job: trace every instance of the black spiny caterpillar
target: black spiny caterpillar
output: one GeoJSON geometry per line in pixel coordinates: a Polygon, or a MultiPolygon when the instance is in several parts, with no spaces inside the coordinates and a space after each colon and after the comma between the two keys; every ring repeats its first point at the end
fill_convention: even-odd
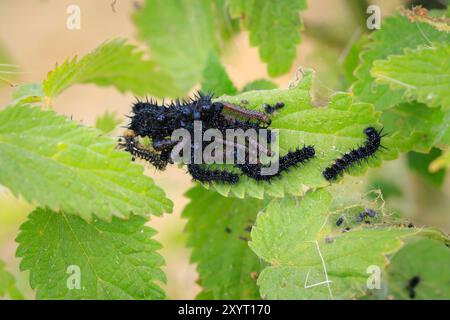
{"type": "Polygon", "coordinates": [[[291,167],[299,166],[298,165],[307,161],[315,156],[315,149],[311,146],[306,146],[302,148],[298,148],[294,151],[290,151],[283,157],[279,159],[279,169],[271,175],[260,175],[260,166],[255,164],[241,164],[235,165],[240,168],[243,173],[244,174],[253,179],[259,181],[266,181],[270,180],[274,177],[279,176],[283,171],[287,171],[291,167]]]}
{"type": "MultiPolygon", "coordinates": [[[[179,141],[171,141],[171,135],[175,129],[186,129],[193,137],[194,129],[194,121],[201,121],[203,134],[208,129],[218,129],[225,137],[227,129],[240,129],[244,130],[253,129],[258,133],[263,129],[267,130],[268,145],[270,142],[271,132],[268,128],[271,122],[269,114],[276,110],[281,109],[284,105],[281,101],[272,108],[265,105],[266,113],[247,109],[225,102],[212,101],[213,95],[198,92],[193,99],[183,100],[176,100],[169,104],[160,105],[154,101],[138,101],[133,104],[132,110],[131,121],[125,134],[120,140],[119,146],[134,156],[145,160],[153,164],[158,170],[164,170],[168,163],[174,163],[170,154],[179,141]],[[152,142],[151,148],[144,147],[139,142],[140,137],[149,137],[152,142]]],[[[313,146],[306,146],[287,153],[285,156],[279,158],[279,170],[268,175],[261,174],[261,169],[269,167],[258,162],[252,165],[248,159],[251,146],[271,156],[271,151],[269,147],[261,145],[258,141],[249,140],[239,147],[246,152],[245,162],[240,164],[234,164],[243,174],[257,181],[267,181],[280,176],[282,172],[305,162],[314,157],[315,153],[313,146]]],[[[192,162],[186,166],[193,179],[203,182],[219,182],[233,184],[238,182],[240,174],[232,172],[208,168],[207,165],[194,163],[194,149],[199,147],[192,142],[191,147],[192,162]]],[[[232,144],[236,155],[237,143],[224,140],[223,146],[232,144]]],[[[207,144],[202,144],[202,151],[207,144]]]]}
{"type": "Polygon", "coordinates": [[[339,176],[344,172],[355,165],[356,163],[360,164],[362,160],[368,161],[369,157],[375,156],[375,154],[380,147],[385,149],[385,147],[381,145],[381,138],[386,135],[382,135],[382,129],[379,131],[372,127],[368,127],[362,131],[366,134],[367,138],[364,145],[345,154],[340,158],[335,160],[333,164],[322,172],[325,179],[329,181],[335,180],[339,176]]]}

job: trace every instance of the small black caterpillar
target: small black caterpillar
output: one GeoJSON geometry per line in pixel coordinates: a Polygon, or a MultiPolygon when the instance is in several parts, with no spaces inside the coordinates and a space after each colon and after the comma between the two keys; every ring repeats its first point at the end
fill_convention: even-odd
{"type": "Polygon", "coordinates": [[[336,222],[336,226],[340,226],[344,221],[344,216],[343,218],[342,216],[338,218],[336,222]]]}
{"type": "Polygon", "coordinates": [[[381,138],[386,135],[382,135],[383,128],[379,131],[372,127],[368,127],[362,131],[366,134],[367,138],[364,145],[345,154],[340,158],[334,161],[334,162],[331,166],[326,168],[322,173],[324,177],[327,181],[331,181],[336,179],[339,176],[343,174],[343,172],[354,166],[356,163],[360,164],[362,160],[368,161],[369,158],[375,155],[375,154],[379,148],[387,149],[381,145],[381,138]]]}
{"type": "Polygon", "coordinates": [[[261,169],[266,166],[259,164],[251,164],[247,163],[234,165],[240,169],[243,174],[257,181],[268,181],[275,177],[280,176],[284,172],[288,170],[292,167],[295,167],[315,157],[315,150],[313,146],[306,146],[302,148],[298,148],[294,151],[292,151],[287,154],[279,159],[278,166],[278,170],[274,173],[270,175],[261,175],[261,169]]]}
{"type": "MultiPolygon", "coordinates": [[[[364,211],[358,214],[355,220],[357,221],[355,222],[362,222],[366,217],[373,218],[377,216],[377,212],[369,208],[366,208],[364,211]]],[[[365,221],[366,223],[370,223],[370,221],[365,221]]]]}
{"type": "Polygon", "coordinates": [[[202,183],[208,183],[216,181],[219,181],[223,183],[234,184],[239,181],[239,175],[235,173],[230,172],[223,170],[213,170],[205,168],[201,168],[199,165],[193,164],[188,164],[188,171],[194,179],[202,183]]]}
{"type": "Polygon", "coordinates": [[[264,104],[264,109],[267,114],[271,114],[280,109],[284,107],[286,105],[282,102],[278,102],[273,106],[272,106],[268,104],[264,104]]]}
{"type": "Polygon", "coordinates": [[[414,299],[416,296],[416,288],[419,284],[421,281],[421,280],[420,276],[413,276],[408,282],[406,289],[408,291],[410,299],[414,299]]]}
{"type": "Polygon", "coordinates": [[[139,142],[135,140],[131,131],[127,130],[124,134],[125,139],[123,141],[123,146],[133,157],[133,162],[135,157],[136,157],[146,161],[151,162],[159,170],[164,170],[167,165],[170,161],[169,154],[167,153],[163,154],[162,153],[160,157],[156,157],[153,153],[146,149],[141,146],[139,142]]]}

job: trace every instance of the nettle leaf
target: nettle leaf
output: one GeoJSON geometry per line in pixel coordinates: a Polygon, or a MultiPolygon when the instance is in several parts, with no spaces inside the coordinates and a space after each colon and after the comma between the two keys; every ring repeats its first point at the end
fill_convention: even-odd
{"type": "MultiPolygon", "coordinates": [[[[214,52],[211,52],[208,58],[203,74],[202,86],[201,91],[204,92],[212,92],[215,96],[224,95],[235,95],[238,91],[231,80],[223,65],[221,64],[220,59],[214,52]]],[[[276,89],[277,85],[272,81],[264,79],[258,79],[245,85],[241,92],[257,90],[265,90],[276,89]]]]}
{"type": "Polygon", "coordinates": [[[269,80],[263,79],[259,79],[246,84],[242,90],[242,92],[252,91],[255,90],[268,90],[275,89],[279,86],[273,82],[269,80]]]}
{"type": "Polygon", "coordinates": [[[333,199],[330,193],[322,189],[309,193],[301,199],[288,197],[281,200],[274,199],[263,212],[259,213],[251,235],[252,240],[249,244],[258,256],[270,264],[261,274],[258,280],[262,297],[266,299],[346,299],[362,296],[367,289],[366,284],[369,276],[368,267],[377,266],[382,270],[388,263],[387,255],[394,253],[401,248],[405,237],[420,234],[418,229],[391,226],[380,221],[369,225],[364,223],[354,224],[348,232],[343,232],[335,223],[342,211],[348,210],[341,207],[341,211],[330,211],[333,199]]]}
{"type": "Polygon", "coordinates": [[[369,102],[374,104],[377,110],[385,110],[390,108],[403,101],[403,92],[399,91],[392,91],[388,85],[377,83],[370,73],[374,61],[386,59],[391,55],[403,54],[405,48],[409,48],[414,49],[420,46],[428,46],[432,43],[445,43],[450,41],[450,33],[440,32],[428,24],[420,22],[412,22],[403,16],[397,15],[383,20],[383,28],[371,34],[369,42],[361,56],[361,63],[355,72],[357,80],[354,84],[352,89],[356,97],[361,101],[369,102]]]}
{"type": "Polygon", "coordinates": [[[188,219],[186,230],[188,237],[187,245],[193,249],[191,259],[192,263],[197,263],[197,269],[200,277],[199,282],[203,289],[198,298],[221,299],[260,299],[259,292],[255,279],[263,267],[260,260],[250,249],[247,244],[250,239],[250,231],[258,211],[263,207],[263,200],[241,200],[234,198],[225,198],[214,192],[205,190],[201,187],[195,187],[186,194],[192,201],[184,208],[182,216],[188,219]]]}
{"type": "Polygon", "coordinates": [[[28,103],[41,102],[43,99],[43,91],[42,84],[40,83],[26,83],[28,84],[19,85],[13,93],[12,95],[13,103],[17,103],[21,102],[24,103],[28,103]]]}
{"type": "Polygon", "coordinates": [[[450,168],[450,151],[445,151],[441,156],[437,158],[431,163],[430,164],[429,168],[430,172],[436,172],[442,169],[447,168],[447,169],[450,168]]]}
{"type": "Polygon", "coordinates": [[[213,0],[214,8],[214,14],[216,22],[217,28],[221,37],[223,43],[224,42],[229,41],[235,34],[239,32],[239,20],[231,17],[230,13],[228,9],[228,0],[213,0]]]}
{"type": "Polygon", "coordinates": [[[427,299],[448,299],[450,296],[450,275],[447,268],[450,264],[450,249],[440,241],[423,238],[411,239],[399,252],[395,254],[388,269],[389,294],[391,294],[397,299],[416,299],[420,300],[427,299]],[[412,284],[417,281],[416,285],[412,284]]]}
{"type": "Polygon", "coordinates": [[[237,93],[237,90],[220,61],[220,58],[213,52],[209,54],[203,74],[202,86],[201,91],[206,92],[210,92],[216,95],[220,95],[227,94],[232,95],[237,93]]]}
{"type": "MultiPolygon", "coordinates": [[[[290,89],[283,89],[252,91],[235,96],[223,96],[217,99],[239,105],[245,100],[249,102],[244,107],[262,111],[265,103],[273,105],[281,100],[286,106],[272,116],[271,129],[279,129],[279,139],[280,155],[284,155],[290,150],[307,145],[314,145],[316,152],[316,157],[308,162],[281,175],[281,178],[275,179],[270,182],[258,182],[243,176],[238,184],[234,185],[214,184],[210,186],[225,196],[231,195],[242,198],[246,196],[264,199],[265,194],[272,197],[282,197],[287,194],[301,196],[309,190],[330,185],[322,176],[323,170],[344,153],[361,145],[366,139],[363,130],[369,126],[381,127],[378,121],[379,113],[375,112],[370,104],[362,103],[354,103],[350,95],[343,93],[338,93],[332,97],[328,107],[314,107],[311,101],[310,92],[312,80],[312,71],[306,71],[303,79],[297,86],[290,89]]],[[[383,159],[394,159],[397,155],[395,140],[390,136],[383,139],[383,144],[390,150],[377,153],[377,158],[369,159],[369,166],[379,166],[383,159]]],[[[361,175],[368,168],[365,163],[352,169],[349,175],[361,175]]],[[[230,165],[229,170],[235,170],[230,165]]]]}
{"type": "Polygon", "coordinates": [[[396,136],[397,144],[400,151],[407,151],[411,150],[424,153],[428,153],[433,146],[450,146],[450,129],[448,125],[450,118],[450,111],[444,112],[438,108],[429,108],[424,104],[415,102],[409,103],[402,103],[390,109],[383,112],[381,119],[386,132],[391,136],[396,136]]]}
{"type": "MultiPolygon", "coordinates": [[[[144,5],[134,16],[134,20],[139,32],[139,37],[149,45],[152,56],[160,65],[163,71],[171,75],[182,90],[186,92],[201,80],[202,73],[210,51],[218,52],[216,33],[216,25],[213,13],[213,2],[206,0],[191,1],[187,0],[147,0],[144,5]]],[[[163,81],[161,85],[168,86],[163,81]]]]}
{"type": "Polygon", "coordinates": [[[242,17],[244,20],[244,24],[250,33],[250,44],[253,46],[258,46],[261,60],[268,64],[268,74],[273,77],[287,73],[295,60],[296,54],[296,47],[300,42],[300,32],[303,28],[303,24],[299,15],[300,11],[306,10],[307,5],[305,0],[285,0],[281,1],[265,0],[250,0],[246,1],[238,0],[232,0],[230,3],[230,12],[233,17],[242,17]]]}
{"type": "Polygon", "coordinates": [[[90,53],[80,58],[75,57],[67,60],[62,65],[57,65],[55,69],[49,73],[43,83],[43,93],[49,99],[53,98],[74,84],[87,83],[92,83],[101,86],[107,86],[114,85],[120,92],[130,91],[139,96],[150,94],[156,96],[175,96],[182,93],[175,85],[173,79],[160,71],[155,62],[144,58],[144,52],[137,50],[136,46],[127,44],[125,39],[115,39],[104,43],[90,53]]]}
{"type": "Polygon", "coordinates": [[[21,227],[21,231],[16,240],[19,244],[16,255],[22,258],[20,266],[21,271],[30,270],[30,286],[37,291],[36,298],[41,299],[161,299],[165,297],[164,293],[158,283],[165,282],[165,275],[160,269],[164,262],[163,258],[156,252],[162,246],[151,238],[155,233],[154,229],[144,226],[146,219],[135,216],[126,221],[114,218],[109,223],[98,220],[88,223],[73,214],[60,213],[54,212],[48,209],[38,208],[30,214],[28,219],[21,227]]]}
{"type": "Polygon", "coordinates": [[[441,106],[443,110],[450,110],[450,97],[449,93],[450,83],[450,44],[442,45],[437,43],[430,47],[424,47],[414,50],[406,49],[403,55],[395,55],[389,56],[387,60],[376,60],[370,74],[380,83],[387,84],[394,90],[401,90],[407,100],[416,100],[426,104],[431,107],[436,107],[441,106]]]}
{"type": "Polygon", "coordinates": [[[5,267],[5,263],[1,260],[0,261],[0,298],[8,296],[12,299],[23,299],[23,297],[19,290],[17,289],[16,285],[16,281],[13,275],[7,271],[5,267]]]}
{"type": "Polygon", "coordinates": [[[359,63],[359,59],[361,52],[368,41],[368,36],[365,34],[361,34],[357,39],[353,40],[351,44],[349,44],[348,50],[346,54],[344,59],[342,60],[341,65],[342,72],[345,78],[346,84],[350,84],[354,83],[357,79],[355,75],[355,71],[359,63]]]}
{"type": "Polygon", "coordinates": [[[35,202],[40,205],[77,214],[89,221],[93,214],[101,219],[110,220],[112,216],[126,218],[132,213],[140,215],[159,214],[172,209],[172,202],[165,197],[164,191],[154,184],[153,180],[143,175],[143,167],[132,163],[127,153],[115,150],[116,142],[102,135],[98,130],[82,126],[50,111],[45,111],[40,108],[20,104],[8,107],[0,112],[0,183],[7,187],[16,195],[20,195],[30,202],[35,202]]]}
{"type": "Polygon", "coordinates": [[[228,0],[229,11],[232,18],[243,18],[244,13],[248,11],[250,11],[250,7],[252,4],[252,0],[248,1],[244,0],[228,0]]]}
{"type": "Polygon", "coordinates": [[[104,113],[96,119],[95,127],[100,130],[105,134],[108,134],[116,130],[119,124],[122,123],[122,118],[118,117],[116,112],[113,112],[107,111],[104,113]]]}
{"type": "Polygon", "coordinates": [[[391,198],[399,198],[404,197],[404,192],[397,182],[385,177],[371,177],[369,183],[366,187],[367,190],[379,190],[386,201],[391,198]]]}
{"type": "Polygon", "coordinates": [[[411,152],[408,153],[406,158],[407,162],[409,168],[437,187],[441,187],[444,182],[446,171],[444,168],[435,172],[430,172],[429,168],[430,164],[442,154],[441,150],[436,148],[432,148],[430,152],[426,154],[411,152]]]}

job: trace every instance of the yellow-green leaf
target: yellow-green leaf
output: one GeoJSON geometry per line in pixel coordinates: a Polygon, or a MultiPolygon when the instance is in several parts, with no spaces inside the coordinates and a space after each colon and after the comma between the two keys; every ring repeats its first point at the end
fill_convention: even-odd
{"type": "Polygon", "coordinates": [[[368,289],[367,285],[369,278],[376,267],[380,273],[388,263],[387,255],[394,253],[402,247],[404,238],[420,233],[417,229],[401,227],[385,224],[383,215],[369,225],[358,221],[355,216],[346,215],[346,219],[351,221],[351,229],[346,229],[336,225],[337,219],[351,207],[330,211],[333,198],[326,190],[319,190],[309,193],[301,199],[295,198],[274,199],[265,210],[259,213],[251,235],[252,240],[249,244],[258,256],[271,265],[264,269],[258,280],[262,297],[266,299],[348,299],[364,295],[368,289]]]}
{"type": "MultiPolygon", "coordinates": [[[[211,51],[218,52],[218,46],[216,36],[216,26],[213,13],[213,2],[208,0],[147,0],[141,9],[133,17],[139,33],[139,37],[147,43],[151,50],[152,59],[158,62],[162,70],[176,80],[176,84],[185,93],[201,80],[202,72],[205,66],[208,55],[211,51]]],[[[158,79],[162,85],[169,86],[162,81],[158,79]]]]}
{"type": "Polygon", "coordinates": [[[450,42],[446,44],[435,43],[431,46],[422,47],[414,50],[406,49],[403,55],[391,55],[385,60],[376,60],[370,74],[380,83],[389,85],[392,90],[399,90],[404,93],[405,100],[416,100],[426,104],[431,107],[440,107],[444,110],[450,109],[450,42]]]}
{"type": "Polygon", "coordinates": [[[21,226],[21,230],[16,240],[19,244],[16,255],[22,259],[20,266],[21,271],[30,270],[30,286],[36,290],[36,298],[41,299],[104,299],[108,300],[121,299],[161,299],[165,297],[164,293],[159,286],[160,282],[165,282],[165,275],[160,269],[164,262],[163,258],[156,252],[160,248],[160,244],[151,238],[156,234],[153,229],[145,226],[146,220],[141,217],[133,216],[128,220],[113,218],[111,222],[106,222],[96,219],[89,224],[73,214],[59,213],[46,209],[38,208],[30,214],[28,220],[21,226]]]}
{"type": "Polygon", "coordinates": [[[24,197],[28,201],[57,210],[61,210],[79,215],[89,221],[93,215],[108,220],[113,216],[127,218],[132,213],[145,216],[149,214],[160,214],[171,210],[172,202],[166,198],[163,190],[154,184],[152,179],[143,175],[143,167],[131,162],[129,154],[116,150],[116,141],[103,135],[98,130],[82,126],[50,111],[45,111],[40,108],[20,104],[8,107],[0,112],[0,183],[9,188],[15,195],[24,197]]]}
{"type": "Polygon", "coordinates": [[[76,57],[67,60],[60,65],[57,65],[54,70],[50,71],[43,83],[43,92],[46,97],[50,99],[58,95],[69,87],[75,84],[88,83],[93,83],[100,86],[115,86],[120,92],[130,91],[136,95],[141,96],[148,94],[156,96],[175,96],[180,94],[180,90],[175,84],[171,77],[160,71],[156,63],[144,57],[144,52],[137,49],[137,47],[126,43],[125,39],[115,39],[102,44],[90,53],[80,58],[76,57]]]}
{"type": "Polygon", "coordinates": [[[259,258],[252,252],[247,243],[250,239],[250,232],[258,211],[262,208],[264,202],[258,199],[242,200],[234,198],[226,198],[214,192],[205,190],[198,186],[188,191],[187,195],[192,201],[184,208],[183,217],[188,219],[186,230],[188,237],[187,245],[192,248],[191,261],[197,264],[197,270],[199,274],[199,284],[204,288],[198,298],[221,299],[259,299],[259,291],[256,285],[256,280],[262,268],[259,258]]]}

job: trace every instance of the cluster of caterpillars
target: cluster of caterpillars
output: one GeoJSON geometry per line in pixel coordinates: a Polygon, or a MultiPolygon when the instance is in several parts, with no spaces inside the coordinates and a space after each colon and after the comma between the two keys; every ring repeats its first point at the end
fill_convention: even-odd
{"type": "MultiPolygon", "coordinates": [[[[171,135],[175,129],[186,129],[193,137],[194,131],[194,121],[202,121],[202,133],[211,128],[218,129],[225,137],[227,129],[253,129],[257,132],[262,129],[267,130],[268,139],[267,143],[270,143],[271,132],[269,128],[271,122],[270,115],[284,107],[284,102],[278,102],[274,105],[264,104],[264,112],[249,110],[227,102],[213,101],[213,95],[199,92],[193,98],[186,100],[176,100],[168,104],[159,104],[154,100],[138,101],[133,104],[132,110],[131,121],[120,141],[119,146],[137,158],[145,160],[152,164],[159,170],[164,170],[169,163],[174,163],[171,154],[178,141],[171,141],[171,135]],[[142,145],[139,141],[139,137],[149,137],[152,143],[151,148],[142,145]]],[[[221,142],[225,147],[231,143],[236,154],[238,147],[245,151],[245,162],[233,164],[240,173],[223,170],[213,169],[203,164],[195,164],[194,159],[195,148],[205,148],[205,145],[191,144],[191,160],[187,168],[193,179],[204,183],[213,182],[233,184],[238,183],[241,174],[257,181],[269,181],[280,176],[291,169],[309,161],[315,157],[315,151],[314,146],[297,147],[278,159],[278,170],[269,174],[262,174],[262,169],[268,168],[271,164],[263,164],[258,160],[256,164],[249,161],[251,150],[262,150],[270,157],[271,149],[258,141],[248,140],[243,147],[226,140],[221,142]]],[[[381,146],[381,133],[370,127],[363,130],[368,138],[363,146],[344,155],[323,171],[323,176],[330,181],[335,179],[347,169],[357,163],[374,155],[381,146]]]]}

